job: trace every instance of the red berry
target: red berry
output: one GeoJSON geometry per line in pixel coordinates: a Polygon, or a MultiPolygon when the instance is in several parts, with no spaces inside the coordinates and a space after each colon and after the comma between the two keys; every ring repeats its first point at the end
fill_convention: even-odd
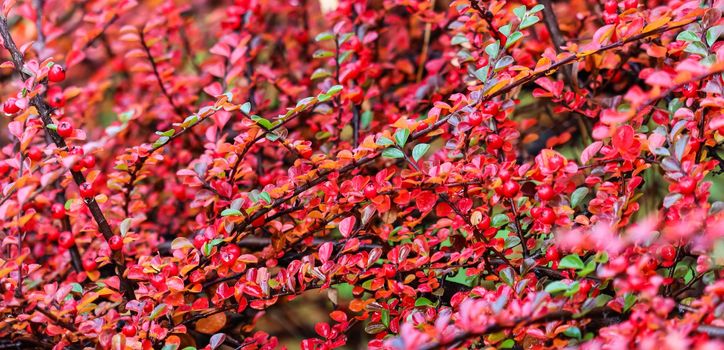
{"type": "Polygon", "coordinates": [[[604,5],[604,9],[606,13],[610,13],[614,14],[617,13],[618,9],[618,5],[617,1],[613,0],[607,0],[604,5]]]}
{"type": "Polygon", "coordinates": [[[273,183],[273,176],[270,174],[265,174],[259,177],[259,184],[262,186],[266,186],[272,183],[273,183]]]}
{"type": "Polygon", "coordinates": [[[689,177],[684,177],[679,181],[678,185],[679,191],[683,194],[689,194],[693,193],[696,189],[697,184],[696,181],[689,177]]]}
{"type": "Polygon", "coordinates": [[[683,86],[681,90],[684,97],[688,98],[692,98],[697,96],[698,92],[698,87],[696,83],[692,82],[683,86]]]}
{"type": "Polygon", "coordinates": [[[554,155],[549,159],[548,163],[549,167],[552,171],[555,171],[560,170],[564,163],[564,158],[558,155],[554,155]]]}
{"type": "Polygon", "coordinates": [[[537,192],[538,196],[540,200],[550,200],[554,198],[556,194],[552,186],[546,184],[538,187],[537,192]]]}
{"type": "Polygon", "coordinates": [[[177,265],[173,263],[168,264],[170,265],[165,266],[162,270],[165,276],[169,277],[172,276],[176,276],[179,274],[179,270],[177,265]]]}
{"type": "Polygon", "coordinates": [[[502,137],[496,134],[491,134],[486,137],[486,141],[487,145],[489,151],[494,150],[500,149],[503,145],[504,142],[502,137]]]}
{"type": "Polygon", "coordinates": [[[378,193],[374,185],[374,184],[371,183],[367,185],[364,190],[364,196],[368,199],[372,199],[376,197],[378,193]]]}
{"type": "Polygon", "coordinates": [[[498,177],[504,182],[508,181],[511,177],[511,172],[507,169],[503,169],[500,169],[498,173],[498,177]]]}
{"type": "Polygon", "coordinates": [[[95,191],[92,185],[93,184],[87,183],[89,182],[84,182],[79,186],[80,194],[83,199],[87,199],[92,198],[95,196],[95,191]]]}
{"type": "Polygon", "coordinates": [[[4,113],[9,114],[14,114],[20,111],[20,106],[19,108],[16,104],[16,99],[11,97],[6,100],[3,104],[3,109],[4,113]]]}
{"type": "Polygon", "coordinates": [[[511,198],[515,197],[518,192],[519,192],[520,186],[517,182],[509,180],[505,182],[504,182],[501,189],[501,193],[504,197],[511,198]]]}
{"type": "Polygon", "coordinates": [[[653,112],[652,116],[652,120],[656,123],[660,125],[668,125],[669,123],[669,114],[663,110],[657,109],[653,112]]]}
{"type": "Polygon", "coordinates": [[[546,250],[545,256],[547,261],[550,262],[557,261],[559,258],[559,252],[553,245],[546,250]]]}
{"type": "Polygon", "coordinates": [[[592,287],[592,282],[589,280],[585,279],[579,282],[579,289],[578,293],[580,293],[582,295],[587,296],[592,287]]]}
{"type": "Polygon", "coordinates": [[[491,101],[487,101],[483,106],[483,112],[486,114],[494,115],[498,113],[500,108],[500,106],[497,102],[491,101]]]}
{"type": "Polygon", "coordinates": [[[540,217],[540,215],[542,208],[540,207],[532,207],[530,211],[532,217],[536,219],[540,217]]]}
{"type": "Polygon", "coordinates": [[[603,19],[606,24],[616,24],[619,22],[619,18],[618,14],[605,12],[603,15],[603,19]]]}
{"type": "Polygon", "coordinates": [[[137,329],[135,325],[130,324],[126,324],[122,329],[122,333],[126,336],[129,337],[133,337],[136,335],[137,329]]]}
{"type": "Polygon", "coordinates": [[[74,129],[71,123],[66,121],[62,121],[57,127],[57,132],[61,137],[66,138],[72,136],[74,129]]]}
{"type": "Polygon", "coordinates": [[[48,90],[47,95],[48,103],[51,107],[58,108],[62,108],[65,104],[65,98],[61,89],[55,86],[48,90]]]}
{"type": "Polygon", "coordinates": [[[74,246],[75,244],[74,235],[69,231],[64,231],[59,234],[58,241],[58,245],[63,248],[68,249],[74,246]]]}
{"type": "Polygon", "coordinates": [[[53,219],[62,219],[66,216],[66,211],[64,205],[60,203],[54,203],[51,207],[51,215],[53,219]]]}
{"type": "Polygon", "coordinates": [[[94,258],[84,258],[82,262],[82,266],[85,271],[93,271],[97,269],[97,263],[94,258]]]}
{"type": "Polygon", "coordinates": [[[541,223],[548,225],[550,225],[554,224],[557,218],[557,216],[551,208],[545,207],[543,208],[542,208],[540,213],[538,219],[541,223]]]}
{"type": "Polygon", "coordinates": [[[124,244],[123,241],[122,237],[118,235],[115,235],[110,238],[108,242],[110,249],[114,251],[118,251],[122,250],[124,244]]]}
{"type": "Polygon", "coordinates": [[[36,147],[32,147],[28,152],[27,155],[32,161],[36,161],[36,162],[41,160],[43,156],[43,154],[42,150],[36,147]]]}
{"type": "Polygon", "coordinates": [[[154,305],[152,302],[148,301],[145,301],[143,305],[143,311],[146,313],[151,313],[154,309],[154,305]]]}
{"type": "Polygon", "coordinates": [[[477,225],[478,229],[483,230],[485,230],[489,228],[491,224],[491,220],[489,216],[484,214],[483,215],[480,221],[477,225]]]}
{"type": "Polygon", "coordinates": [[[162,274],[158,273],[152,276],[151,275],[150,282],[156,289],[160,290],[165,289],[166,285],[166,279],[162,274]]]}
{"type": "Polygon", "coordinates": [[[48,73],[48,80],[52,82],[60,82],[64,80],[66,75],[65,72],[64,68],[60,65],[56,64],[54,64],[50,69],[48,73]]]}
{"type": "Polygon", "coordinates": [[[60,231],[59,231],[56,229],[51,229],[47,234],[47,236],[46,236],[49,241],[53,242],[58,240],[60,236],[60,231]]]}
{"type": "Polygon", "coordinates": [[[185,186],[181,184],[177,184],[177,185],[172,186],[172,193],[176,199],[181,201],[185,200],[186,196],[186,188],[185,186]]]}
{"type": "Polygon", "coordinates": [[[232,243],[225,246],[220,250],[220,258],[223,265],[228,266],[233,266],[236,261],[241,254],[241,249],[236,245],[232,243]]]}
{"type": "Polygon", "coordinates": [[[638,7],[639,3],[638,0],[625,0],[624,3],[624,7],[626,10],[639,8],[638,7]]]}
{"type": "Polygon", "coordinates": [[[661,257],[664,261],[672,261],[675,259],[676,255],[676,250],[672,245],[668,244],[660,248],[659,253],[661,257]]]}
{"type": "Polygon", "coordinates": [[[0,161],[0,174],[3,174],[9,171],[10,168],[6,161],[0,161]]]}
{"type": "Polygon", "coordinates": [[[88,169],[90,169],[94,167],[96,163],[96,160],[94,156],[89,154],[85,156],[81,159],[80,164],[84,167],[88,169]]]}
{"type": "Polygon", "coordinates": [[[81,147],[73,146],[70,151],[70,155],[79,156],[84,154],[84,150],[81,147]]]}
{"type": "Polygon", "coordinates": [[[202,235],[195,235],[193,239],[193,244],[195,248],[200,250],[207,241],[207,239],[202,235]]]}
{"type": "Polygon", "coordinates": [[[481,124],[482,120],[483,119],[481,114],[477,113],[473,113],[468,116],[468,123],[473,126],[477,126],[481,124]]]}

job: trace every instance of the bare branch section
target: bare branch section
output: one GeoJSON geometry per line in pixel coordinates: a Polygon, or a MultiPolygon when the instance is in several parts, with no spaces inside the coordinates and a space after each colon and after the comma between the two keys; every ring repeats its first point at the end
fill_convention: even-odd
{"type": "MultiPolygon", "coordinates": [[[[31,97],[30,104],[37,109],[43,123],[46,127],[45,130],[58,148],[67,151],[68,147],[63,138],[53,129],[47,128],[47,126],[54,123],[51,117],[52,109],[45,99],[43,93],[31,97]]],[[[10,53],[16,70],[23,80],[30,78],[27,73],[23,72],[24,60],[23,54],[20,52],[11,36],[6,17],[0,15],[0,31],[6,48],[10,53]]],[[[102,210],[94,198],[89,198],[84,200],[91,213],[92,216],[105,240],[108,241],[114,234],[102,210]]],[[[111,258],[115,266],[115,271],[121,282],[121,288],[124,294],[127,299],[135,299],[135,294],[133,290],[131,282],[125,278],[125,261],[122,252],[114,252],[111,258]]],[[[71,169],[70,172],[75,183],[79,186],[86,182],[86,178],[81,171],[76,171],[71,169]]]]}

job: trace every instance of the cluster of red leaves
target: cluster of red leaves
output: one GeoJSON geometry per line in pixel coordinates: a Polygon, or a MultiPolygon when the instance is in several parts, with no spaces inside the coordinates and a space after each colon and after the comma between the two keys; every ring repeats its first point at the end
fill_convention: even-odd
{"type": "Polygon", "coordinates": [[[329,321],[316,324],[317,337],[301,340],[302,349],[329,349],[347,344],[350,329],[359,323],[369,335],[369,348],[426,349],[480,345],[502,348],[721,348],[724,331],[724,204],[711,199],[712,177],[721,174],[721,146],[724,141],[724,58],[722,1],[589,1],[424,0],[322,1],[325,12],[316,1],[84,1],[43,0],[21,2],[3,1],[0,16],[3,131],[0,135],[0,343],[1,347],[144,349],[276,348],[280,340],[255,326],[266,310],[311,290],[351,290],[346,298],[330,297],[329,321]]]}

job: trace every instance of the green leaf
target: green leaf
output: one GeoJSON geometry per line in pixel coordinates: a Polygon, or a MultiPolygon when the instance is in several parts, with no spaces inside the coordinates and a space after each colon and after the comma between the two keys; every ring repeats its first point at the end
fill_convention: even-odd
{"type": "Polygon", "coordinates": [[[398,146],[403,147],[404,147],[407,141],[410,134],[410,131],[407,129],[399,129],[395,132],[394,137],[396,142],[398,146]]]}
{"type": "Polygon", "coordinates": [[[132,220],[131,218],[127,218],[123,220],[119,226],[119,230],[122,237],[126,237],[125,236],[128,232],[130,228],[131,222],[132,224],[132,220]]]}
{"type": "Polygon", "coordinates": [[[330,32],[323,32],[321,33],[320,33],[315,36],[315,40],[316,42],[320,42],[334,39],[334,35],[330,32]]]}
{"type": "Polygon", "coordinates": [[[575,254],[572,254],[565,257],[560,261],[559,265],[559,269],[566,269],[571,268],[579,270],[584,268],[585,267],[584,263],[579,256],[575,254]]]}
{"type": "Polygon", "coordinates": [[[711,46],[716,42],[724,31],[724,25],[717,25],[719,26],[714,26],[710,28],[707,30],[705,35],[707,44],[711,46]]]}
{"type": "Polygon", "coordinates": [[[362,113],[361,118],[361,125],[362,129],[368,129],[373,119],[373,113],[371,110],[367,110],[362,113]]]}
{"type": "Polygon", "coordinates": [[[378,138],[375,143],[378,145],[387,147],[390,146],[394,145],[394,142],[388,138],[382,136],[378,138]]]}
{"type": "Polygon", "coordinates": [[[237,209],[228,208],[228,209],[223,210],[221,214],[222,217],[231,216],[239,216],[243,214],[237,209]]]}
{"type": "Polygon", "coordinates": [[[522,21],[526,13],[526,7],[524,4],[513,9],[513,13],[522,21]]]}
{"type": "Polygon", "coordinates": [[[509,56],[504,56],[496,62],[494,70],[497,72],[498,71],[512,64],[514,61],[513,57],[509,56]]]}
{"type": "Polygon", "coordinates": [[[512,339],[506,339],[500,344],[500,348],[503,349],[509,349],[514,347],[515,345],[515,341],[512,339]]]}
{"type": "Polygon", "coordinates": [[[312,81],[313,80],[327,77],[331,76],[331,73],[327,70],[323,68],[319,68],[315,70],[311,76],[312,81]]]}
{"type": "Polygon", "coordinates": [[[336,61],[340,64],[344,62],[347,58],[351,57],[352,51],[345,51],[340,54],[338,60],[336,61]]]}
{"type": "Polygon", "coordinates": [[[343,86],[341,85],[335,85],[331,87],[326,91],[326,94],[333,96],[337,94],[343,90],[343,86]]]}
{"type": "Polygon", "coordinates": [[[581,339],[583,337],[579,328],[574,326],[574,327],[567,328],[563,333],[565,335],[571,338],[581,339]]]}
{"type": "Polygon", "coordinates": [[[384,326],[389,328],[390,317],[389,310],[384,309],[381,313],[381,321],[384,326]]]}
{"type": "Polygon", "coordinates": [[[417,307],[423,307],[434,306],[434,303],[430,300],[427,298],[423,297],[419,297],[415,302],[414,306],[417,307]]]}
{"type": "Polygon", "coordinates": [[[701,42],[692,42],[687,45],[687,46],[684,51],[687,52],[705,57],[708,55],[708,51],[704,44],[701,42]]]}
{"type": "Polygon", "coordinates": [[[486,66],[479,69],[473,72],[473,75],[479,80],[484,83],[487,81],[487,78],[489,70],[489,66],[486,65],[486,66]]]}
{"type": "Polygon", "coordinates": [[[529,27],[535,24],[540,20],[537,16],[533,15],[530,16],[525,18],[521,23],[519,27],[521,30],[529,27]]]}
{"type": "Polygon", "coordinates": [[[251,119],[266,129],[269,130],[273,127],[272,123],[268,120],[264,118],[257,115],[253,115],[252,117],[251,115],[251,119]]]}
{"type": "Polygon", "coordinates": [[[418,162],[420,158],[425,155],[425,153],[429,150],[430,146],[431,145],[424,143],[422,143],[415,146],[412,153],[413,159],[418,162]]]}
{"type": "Polygon", "coordinates": [[[505,214],[500,213],[496,215],[492,218],[491,223],[493,227],[500,227],[509,223],[510,221],[509,217],[505,214]]]}
{"type": "Polygon", "coordinates": [[[149,317],[150,320],[153,320],[166,313],[167,308],[166,304],[162,303],[158,305],[157,305],[152,312],[149,317]]]}
{"type": "Polygon", "coordinates": [[[578,292],[580,288],[580,284],[579,281],[575,281],[569,285],[569,289],[564,292],[564,296],[565,296],[569,297],[574,295],[578,292]]]}
{"type": "Polygon", "coordinates": [[[566,290],[570,287],[565,282],[561,281],[555,281],[550,283],[545,287],[544,291],[550,294],[555,294],[566,290]]]}
{"type": "Polygon", "coordinates": [[[636,295],[632,293],[626,293],[624,296],[624,306],[623,311],[625,312],[629,310],[635,303],[637,299],[636,295]]]}
{"type": "Polygon", "coordinates": [[[578,275],[581,276],[586,276],[596,270],[596,265],[595,261],[591,260],[587,263],[586,263],[584,268],[578,272],[578,275]]]}
{"type": "Polygon", "coordinates": [[[152,146],[154,148],[158,148],[164,145],[169,141],[169,137],[165,136],[163,136],[156,140],[152,146]]]}
{"type": "Polygon", "coordinates": [[[175,133],[175,129],[170,129],[162,132],[161,131],[157,131],[154,133],[160,136],[172,137],[175,133]]]}
{"type": "Polygon", "coordinates": [[[269,193],[265,192],[260,192],[262,193],[258,196],[262,199],[268,203],[272,203],[272,201],[269,193]]]}
{"type": "Polygon", "coordinates": [[[452,38],[451,43],[453,45],[457,45],[465,43],[468,43],[469,41],[465,35],[461,33],[458,33],[452,38]]]}
{"type": "Polygon", "coordinates": [[[508,41],[506,43],[505,47],[507,48],[511,46],[521,39],[523,36],[523,35],[520,31],[516,31],[508,37],[508,41]]]}
{"type": "Polygon", "coordinates": [[[507,24],[499,28],[499,32],[507,37],[509,37],[509,36],[511,32],[512,26],[511,24],[507,24]]]}
{"type": "Polygon", "coordinates": [[[199,121],[199,117],[196,115],[190,115],[184,120],[181,126],[184,128],[187,128],[195,124],[199,121]]]}
{"type": "Polygon", "coordinates": [[[249,115],[249,114],[251,110],[251,103],[249,102],[245,102],[240,108],[241,112],[245,114],[245,115],[249,115]]]}
{"type": "Polygon", "coordinates": [[[321,49],[316,51],[315,51],[313,55],[313,58],[325,58],[334,57],[334,53],[330,51],[321,49]]]}
{"type": "Polygon", "coordinates": [[[589,192],[589,189],[586,187],[581,187],[577,189],[571,194],[571,207],[574,208],[578,206],[586,196],[589,192]]]}
{"type": "Polygon", "coordinates": [[[320,93],[317,97],[317,100],[320,102],[324,102],[329,100],[333,97],[328,94],[324,93],[320,93]]]}
{"type": "Polygon", "coordinates": [[[691,42],[700,41],[699,37],[693,32],[688,30],[679,33],[676,38],[677,41],[682,41],[691,42]]]}
{"type": "Polygon", "coordinates": [[[400,150],[396,148],[387,148],[382,152],[382,156],[386,158],[390,158],[395,159],[404,158],[404,153],[400,150]]]}
{"type": "Polygon", "coordinates": [[[490,44],[486,46],[485,51],[489,56],[489,57],[494,58],[498,55],[500,47],[500,43],[497,39],[495,42],[490,44]]]}
{"type": "Polygon", "coordinates": [[[56,125],[52,123],[46,125],[46,128],[52,130],[57,130],[57,125],[56,125]]]}
{"type": "Polygon", "coordinates": [[[533,14],[542,11],[544,9],[544,5],[540,4],[536,4],[532,9],[528,11],[529,14],[533,14]]]}

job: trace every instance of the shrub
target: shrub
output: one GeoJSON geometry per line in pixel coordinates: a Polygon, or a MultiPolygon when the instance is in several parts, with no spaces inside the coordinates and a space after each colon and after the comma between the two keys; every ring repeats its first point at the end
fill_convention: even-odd
{"type": "Polygon", "coordinates": [[[502,1],[321,1],[189,1],[46,1],[4,2],[0,18],[3,121],[0,163],[0,239],[0,348],[256,349],[288,346],[292,337],[302,349],[326,349],[358,344],[362,330],[364,347],[393,349],[480,348],[722,348],[724,305],[721,146],[724,136],[724,59],[722,1],[502,1]],[[308,299],[321,306],[323,315],[280,318],[282,323],[316,322],[299,334],[269,329],[265,315],[281,309],[301,310],[308,299]]]}

